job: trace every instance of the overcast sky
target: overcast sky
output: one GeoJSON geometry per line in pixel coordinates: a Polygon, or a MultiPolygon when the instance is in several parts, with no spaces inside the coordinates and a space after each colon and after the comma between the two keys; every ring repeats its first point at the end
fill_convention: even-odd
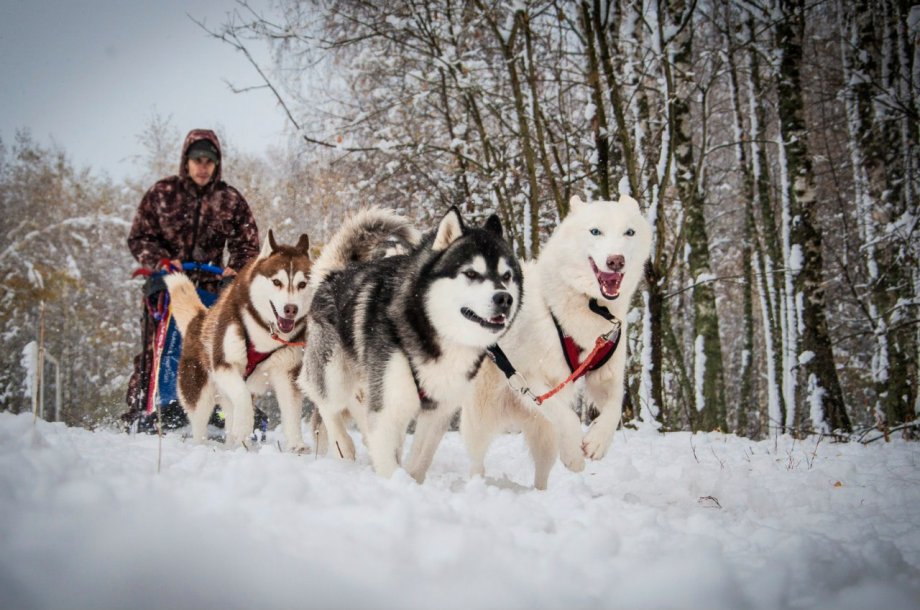
{"type": "Polygon", "coordinates": [[[216,28],[236,5],[232,0],[0,0],[0,138],[9,146],[18,128],[29,128],[35,140],[45,145],[55,142],[67,152],[77,167],[89,166],[118,180],[141,172],[131,157],[141,152],[137,138],[155,113],[167,118],[182,135],[192,128],[217,128],[219,136],[241,150],[259,155],[269,146],[283,144],[284,115],[266,90],[234,95],[224,81],[243,86],[259,84],[258,76],[241,53],[207,35],[188,15],[216,28]]]}

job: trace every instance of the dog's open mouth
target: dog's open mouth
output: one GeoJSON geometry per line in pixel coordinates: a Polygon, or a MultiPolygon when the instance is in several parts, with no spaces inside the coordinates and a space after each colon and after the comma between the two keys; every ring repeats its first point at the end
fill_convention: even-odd
{"type": "Polygon", "coordinates": [[[286,317],[279,315],[273,303],[270,303],[274,314],[275,315],[278,328],[282,333],[290,333],[294,329],[296,322],[296,318],[292,317],[286,317]]]}
{"type": "Polygon", "coordinates": [[[464,306],[461,310],[462,315],[468,319],[491,331],[496,332],[504,329],[507,322],[507,316],[503,314],[497,315],[487,320],[477,315],[470,309],[464,306]]]}
{"type": "Polygon", "coordinates": [[[590,263],[599,285],[602,295],[609,300],[615,299],[619,296],[621,283],[623,278],[623,273],[617,272],[608,272],[600,271],[594,261],[593,258],[589,257],[590,263]]]}
{"type": "Polygon", "coordinates": [[[276,316],[277,323],[280,330],[284,333],[288,333],[293,331],[296,321],[294,318],[288,318],[276,316]]]}

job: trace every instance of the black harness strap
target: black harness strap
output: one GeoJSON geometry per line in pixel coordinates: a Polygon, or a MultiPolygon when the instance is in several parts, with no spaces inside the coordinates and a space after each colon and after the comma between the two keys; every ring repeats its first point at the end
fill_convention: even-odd
{"type": "Polygon", "coordinates": [[[488,347],[486,351],[490,358],[508,379],[516,373],[516,370],[506,355],[497,343],[488,347]]]}
{"type": "Polygon", "coordinates": [[[605,307],[599,304],[596,299],[593,298],[589,300],[589,309],[596,314],[599,315],[608,321],[612,323],[616,319],[614,315],[605,307]]]}

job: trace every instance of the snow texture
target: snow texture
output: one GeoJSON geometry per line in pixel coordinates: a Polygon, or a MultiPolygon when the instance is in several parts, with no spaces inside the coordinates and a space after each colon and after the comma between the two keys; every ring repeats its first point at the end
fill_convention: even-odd
{"type": "Polygon", "coordinates": [[[694,390],[696,411],[702,411],[705,407],[705,370],[706,364],[705,341],[703,335],[697,335],[694,345],[694,390]]]}
{"type": "Polygon", "coordinates": [[[25,374],[23,378],[23,392],[25,396],[31,398],[35,392],[38,366],[38,345],[36,341],[30,341],[23,347],[20,363],[25,370],[25,374]]]}
{"type": "Polygon", "coordinates": [[[157,437],[87,430],[33,421],[32,415],[0,415],[0,608],[606,608],[916,608],[920,593],[920,459],[916,445],[897,440],[866,445],[794,440],[788,437],[759,442],[718,434],[619,432],[609,455],[576,475],[557,465],[544,492],[530,489],[531,465],[519,434],[499,438],[487,459],[488,478],[466,478],[467,458],[457,433],[448,433],[424,485],[418,485],[400,470],[388,481],[373,474],[361,442],[357,462],[280,453],[272,431],[268,442],[252,450],[228,451],[218,445],[195,445],[172,433],[163,438],[162,471],[157,475],[157,437]]]}

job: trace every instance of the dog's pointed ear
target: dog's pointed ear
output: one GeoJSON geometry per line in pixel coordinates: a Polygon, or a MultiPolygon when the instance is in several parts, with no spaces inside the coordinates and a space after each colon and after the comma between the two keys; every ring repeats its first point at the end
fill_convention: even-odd
{"type": "Polygon", "coordinates": [[[436,236],[432,248],[435,252],[445,249],[463,234],[464,230],[463,220],[457,207],[453,205],[439,223],[436,236]]]}
{"type": "Polygon", "coordinates": [[[484,224],[483,228],[490,232],[495,234],[500,237],[503,237],[503,228],[500,219],[497,214],[491,214],[488,218],[484,224]]]}
{"type": "Polygon", "coordinates": [[[275,242],[272,230],[270,228],[267,236],[264,241],[260,252],[258,258],[262,259],[266,258],[272,254],[277,248],[277,244],[275,242]]]}
{"type": "Polygon", "coordinates": [[[569,205],[570,211],[574,211],[580,208],[584,205],[587,205],[581,199],[578,195],[574,195],[570,198],[569,205]]]}
{"type": "Polygon", "coordinates": [[[305,254],[309,255],[309,239],[308,235],[304,233],[300,237],[295,247],[296,250],[305,254]]]}
{"type": "Polygon", "coordinates": [[[627,205],[635,209],[635,211],[639,212],[640,208],[637,200],[626,194],[621,193],[619,199],[619,204],[623,205],[627,205]]]}

